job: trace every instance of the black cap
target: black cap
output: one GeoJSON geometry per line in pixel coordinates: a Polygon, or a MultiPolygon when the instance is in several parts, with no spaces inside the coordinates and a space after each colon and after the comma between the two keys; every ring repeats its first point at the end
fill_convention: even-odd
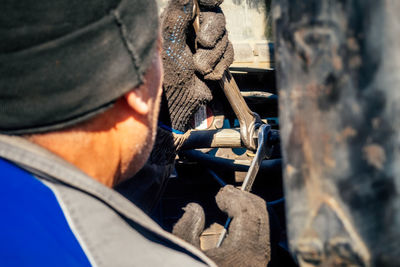
{"type": "Polygon", "coordinates": [[[112,106],[116,99],[142,83],[144,74],[150,65],[156,48],[158,35],[158,13],[155,1],[141,0],[26,0],[6,0],[1,3],[0,18],[0,132],[7,134],[23,134],[44,132],[64,128],[90,118],[112,106]]]}

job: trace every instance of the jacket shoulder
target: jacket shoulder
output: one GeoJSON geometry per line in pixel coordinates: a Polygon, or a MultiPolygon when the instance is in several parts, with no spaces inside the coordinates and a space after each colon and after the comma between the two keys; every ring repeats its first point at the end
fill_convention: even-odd
{"type": "Polygon", "coordinates": [[[69,226],[62,210],[54,194],[47,186],[37,179],[31,174],[8,161],[0,158],[0,206],[2,217],[0,221],[0,232],[2,247],[0,251],[0,262],[5,261],[1,265],[5,264],[15,266],[91,266],[85,254],[75,236],[69,226]]]}

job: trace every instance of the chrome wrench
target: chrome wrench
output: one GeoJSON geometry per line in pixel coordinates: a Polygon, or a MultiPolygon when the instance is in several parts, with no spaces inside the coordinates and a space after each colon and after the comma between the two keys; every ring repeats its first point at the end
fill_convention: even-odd
{"type": "MultiPolygon", "coordinates": [[[[270,151],[269,151],[267,146],[268,144],[268,138],[271,128],[270,124],[262,124],[258,129],[258,146],[256,154],[252,161],[252,162],[240,190],[249,192],[251,189],[263,159],[267,157],[270,151]]],[[[232,219],[233,218],[229,217],[226,222],[223,230],[220,235],[219,239],[217,243],[217,247],[220,247],[223,241],[226,236],[228,228],[232,219]]]]}
{"type": "Polygon", "coordinates": [[[254,151],[256,148],[256,143],[254,139],[255,131],[259,126],[263,123],[257,113],[251,111],[240,92],[240,91],[234,79],[229,70],[226,70],[222,78],[219,83],[223,90],[225,95],[231,106],[239,122],[240,126],[240,133],[241,139],[244,145],[249,149],[254,151]]]}
{"type": "MultiPolygon", "coordinates": [[[[219,83],[239,122],[240,126],[240,136],[241,140],[245,146],[247,148],[254,151],[256,148],[256,143],[254,139],[255,131],[259,126],[259,125],[263,123],[257,113],[251,111],[241,94],[240,90],[235,81],[228,68],[224,73],[219,83]]],[[[200,27],[199,16],[200,11],[198,1],[194,0],[193,11],[193,18],[194,20],[193,25],[196,35],[200,27]]],[[[195,46],[197,49],[197,43],[195,40],[195,46]]]]}

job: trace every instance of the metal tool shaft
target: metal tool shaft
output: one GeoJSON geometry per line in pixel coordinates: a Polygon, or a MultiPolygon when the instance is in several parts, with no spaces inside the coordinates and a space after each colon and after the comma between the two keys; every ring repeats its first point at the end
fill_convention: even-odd
{"type": "Polygon", "coordinates": [[[258,114],[251,111],[244,99],[234,79],[229,70],[226,70],[222,78],[219,82],[222,89],[235,114],[238,119],[240,126],[240,133],[242,141],[248,149],[255,150],[256,146],[254,138],[254,132],[258,125],[262,123],[260,118],[258,114]]]}
{"type": "MultiPolygon", "coordinates": [[[[267,150],[266,145],[268,134],[271,129],[271,126],[267,124],[262,124],[258,130],[258,146],[256,154],[250,166],[249,170],[241,187],[241,191],[250,191],[254,182],[256,176],[260,167],[262,160],[267,156],[267,150]]],[[[217,243],[217,247],[220,247],[227,234],[227,230],[229,226],[232,219],[233,218],[229,217],[226,222],[223,231],[220,235],[219,239],[217,243]]]]}
{"type": "MultiPolygon", "coordinates": [[[[251,111],[244,99],[233,77],[228,68],[224,73],[219,83],[239,122],[240,126],[240,136],[243,143],[246,147],[251,150],[255,150],[256,148],[254,137],[254,131],[262,122],[258,114],[251,111]]],[[[199,15],[200,11],[198,1],[194,0],[193,13],[194,18],[193,26],[196,34],[196,36],[200,28],[199,15]]],[[[195,41],[195,45],[197,49],[197,41],[195,41]]]]}

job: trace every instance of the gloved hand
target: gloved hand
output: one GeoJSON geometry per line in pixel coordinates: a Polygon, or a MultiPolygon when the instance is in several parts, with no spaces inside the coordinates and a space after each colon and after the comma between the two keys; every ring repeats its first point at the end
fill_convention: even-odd
{"type": "Polygon", "coordinates": [[[199,0],[200,10],[199,16],[200,26],[197,37],[193,27],[193,22],[195,17],[193,0],[171,0],[161,16],[161,29],[163,40],[163,48],[162,55],[164,70],[164,81],[163,86],[164,92],[161,119],[171,124],[172,128],[182,131],[186,131],[191,117],[202,104],[206,103],[212,99],[212,95],[206,80],[218,80],[222,78],[223,73],[233,61],[233,47],[229,41],[225,25],[225,18],[219,6],[223,0],[199,0]]]}
{"type": "MultiPolygon", "coordinates": [[[[208,256],[216,262],[218,266],[266,266],[270,259],[269,220],[268,214],[264,200],[253,194],[239,190],[229,184],[220,190],[216,197],[217,204],[219,208],[233,218],[229,227],[228,234],[220,247],[204,251],[208,256]]],[[[173,229],[173,233],[179,237],[200,248],[200,242],[199,237],[204,228],[204,211],[198,204],[190,203],[184,208],[185,212],[181,219],[176,223],[173,229]]]]}
{"type": "MultiPolygon", "coordinates": [[[[225,19],[219,7],[223,0],[203,0],[199,1],[201,9],[200,16],[200,29],[196,37],[192,26],[195,15],[193,9],[194,4],[193,0],[171,0],[161,16],[161,28],[163,40],[163,49],[162,54],[164,70],[163,97],[160,115],[161,121],[175,129],[185,131],[191,117],[201,105],[212,99],[212,96],[207,81],[221,78],[223,73],[233,61],[233,49],[227,38],[225,26],[225,19]],[[195,43],[197,37],[197,51],[195,43]]],[[[132,180],[133,186],[129,186],[130,199],[134,199],[136,204],[148,212],[154,205],[148,204],[157,202],[160,196],[157,192],[162,192],[174,163],[175,156],[182,144],[188,137],[189,133],[178,135],[158,127],[157,134],[154,147],[146,164],[143,168],[132,180]]]]}

